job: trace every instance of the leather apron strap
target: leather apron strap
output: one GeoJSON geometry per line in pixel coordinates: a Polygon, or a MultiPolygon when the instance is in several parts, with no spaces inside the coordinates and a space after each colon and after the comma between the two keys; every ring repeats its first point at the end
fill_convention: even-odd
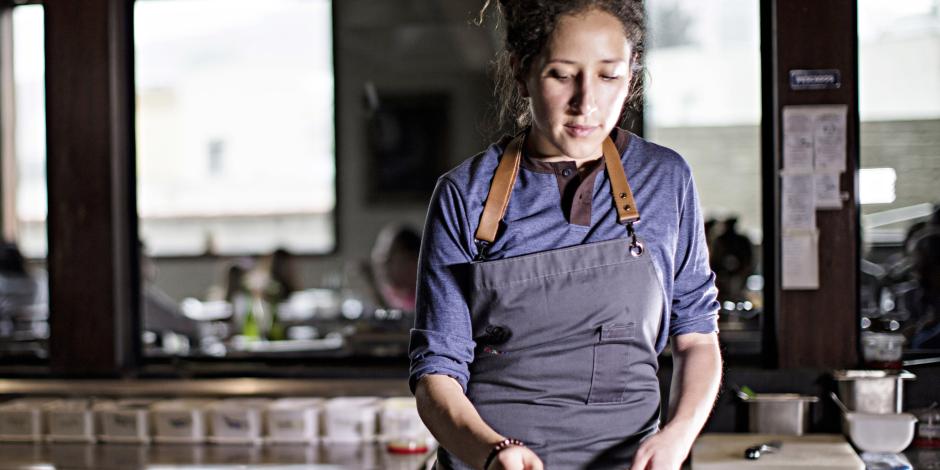
{"type": "MultiPolygon", "coordinates": [[[[510,141],[501,157],[488,194],[475,238],[484,248],[495,241],[500,222],[504,217],[518,173],[522,156],[525,134],[521,134],[510,141]]],[[[640,217],[621,162],[620,154],[610,136],[604,139],[602,148],[606,168],[611,184],[611,192],[620,223],[626,225],[633,236],[632,223],[639,221],[640,217]]]]}

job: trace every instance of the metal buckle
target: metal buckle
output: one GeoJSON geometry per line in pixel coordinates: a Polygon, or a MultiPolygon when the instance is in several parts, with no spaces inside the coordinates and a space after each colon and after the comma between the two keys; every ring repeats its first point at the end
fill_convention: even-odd
{"type": "Polygon", "coordinates": [[[481,240],[477,240],[478,255],[473,260],[478,262],[485,261],[486,257],[486,252],[489,246],[488,242],[481,240]]]}
{"type": "Polygon", "coordinates": [[[639,241],[633,226],[633,222],[628,222],[626,226],[628,234],[631,238],[631,241],[629,249],[630,253],[633,257],[638,257],[642,255],[644,251],[643,243],[639,241]]]}

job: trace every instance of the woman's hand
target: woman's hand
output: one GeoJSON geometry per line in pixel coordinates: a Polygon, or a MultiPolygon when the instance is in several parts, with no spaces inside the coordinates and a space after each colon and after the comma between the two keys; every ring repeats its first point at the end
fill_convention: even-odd
{"type": "Polygon", "coordinates": [[[487,470],[543,470],[543,464],[536,454],[527,447],[519,446],[513,446],[505,449],[498,453],[487,470]]]}
{"type": "Polygon", "coordinates": [[[641,443],[636,453],[630,470],[679,470],[688,454],[692,444],[687,437],[681,433],[675,432],[668,428],[662,430],[641,443]]]}

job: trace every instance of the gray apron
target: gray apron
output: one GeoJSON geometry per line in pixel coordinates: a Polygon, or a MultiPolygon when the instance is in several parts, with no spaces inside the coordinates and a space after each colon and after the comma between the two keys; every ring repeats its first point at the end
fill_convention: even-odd
{"type": "MultiPolygon", "coordinates": [[[[618,205],[619,217],[626,222],[625,238],[586,244],[493,261],[479,259],[471,264],[470,310],[474,339],[477,345],[470,371],[467,395],[485,422],[502,435],[522,440],[542,459],[548,469],[628,469],[639,442],[658,431],[660,406],[657,354],[654,347],[660,328],[663,309],[662,287],[651,260],[633,231],[632,224],[637,218],[631,192],[628,202],[633,211],[625,215],[618,205]]],[[[605,144],[608,172],[624,173],[619,156],[609,139],[605,144]]],[[[438,468],[471,468],[442,448],[438,452],[438,468]]],[[[522,144],[519,138],[507,148],[503,160],[515,150],[517,167],[522,144]]],[[[614,188],[615,201],[630,192],[624,176],[620,188],[614,188]]],[[[499,189],[496,175],[487,203],[494,197],[494,189],[505,193],[505,188],[499,189]]],[[[495,212],[501,219],[505,209],[495,212]]],[[[483,240],[481,254],[488,244],[483,240]]]]}

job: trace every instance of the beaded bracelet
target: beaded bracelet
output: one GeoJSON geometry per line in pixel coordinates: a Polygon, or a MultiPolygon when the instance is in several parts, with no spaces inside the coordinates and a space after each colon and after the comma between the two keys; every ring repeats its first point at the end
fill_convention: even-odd
{"type": "Polygon", "coordinates": [[[484,463],[483,470],[487,470],[500,452],[510,447],[525,447],[525,444],[521,441],[517,439],[508,438],[499,442],[494,445],[484,463]]]}

